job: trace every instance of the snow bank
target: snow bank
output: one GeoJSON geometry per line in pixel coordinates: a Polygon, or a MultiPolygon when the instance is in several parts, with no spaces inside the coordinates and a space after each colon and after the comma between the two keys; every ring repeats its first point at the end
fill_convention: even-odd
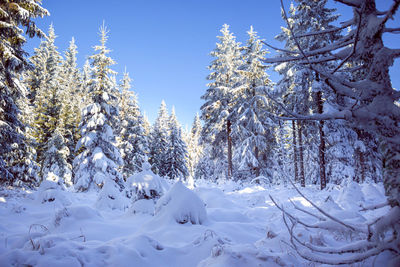
{"type": "Polygon", "coordinates": [[[352,209],[359,208],[362,202],[364,202],[364,195],[359,184],[353,181],[351,181],[343,188],[338,197],[338,202],[343,208],[348,209],[352,209]]]}
{"type": "Polygon", "coordinates": [[[189,222],[193,224],[204,224],[207,220],[207,214],[204,202],[192,191],[186,187],[178,180],[173,186],[164,196],[160,198],[156,204],[155,211],[155,215],[159,218],[167,220],[173,220],[180,224],[184,224],[189,222]]]}
{"type": "Polygon", "coordinates": [[[204,260],[199,263],[197,267],[209,267],[216,266],[214,267],[227,266],[272,266],[270,267],[279,266],[288,266],[279,256],[271,256],[264,252],[259,250],[253,245],[249,244],[244,245],[218,245],[214,246],[211,252],[211,256],[204,260]]]}
{"type": "Polygon", "coordinates": [[[154,201],[151,199],[139,199],[133,203],[129,210],[133,213],[135,214],[138,213],[154,215],[155,206],[154,201]]]}

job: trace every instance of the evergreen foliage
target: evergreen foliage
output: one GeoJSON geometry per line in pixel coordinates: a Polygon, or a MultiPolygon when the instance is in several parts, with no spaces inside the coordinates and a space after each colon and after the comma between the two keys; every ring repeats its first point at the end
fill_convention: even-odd
{"type": "Polygon", "coordinates": [[[28,94],[23,86],[19,83],[20,75],[28,68],[28,63],[25,57],[27,53],[23,50],[23,46],[26,40],[22,33],[24,32],[21,27],[25,30],[27,36],[31,38],[36,36],[41,37],[45,35],[36,25],[31,19],[48,15],[48,11],[41,7],[40,1],[30,0],[11,0],[0,2],[0,7],[1,13],[0,20],[1,24],[0,29],[0,183],[19,185],[31,185],[36,182],[35,165],[29,155],[29,143],[24,136],[25,126],[21,121],[20,110],[17,104],[18,100],[24,101],[28,94]]]}
{"type": "Polygon", "coordinates": [[[185,179],[189,174],[186,161],[187,155],[187,147],[185,143],[182,138],[181,129],[176,117],[174,108],[172,108],[171,114],[169,118],[168,125],[169,138],[168,139],[168,147],[166,155],[166,164],[165,168],[166,176],[172,179],[178,178],[181,179],[185,179]]]}
{"type": "Polygon", "coordinates": [[[167,161],[168,139],[169,134],[168,131],[168,113],[164,99],[161,103],[156,120],[152,128],[150,139],[149,152],[149,161],[152,166],[152,171],[162,177],[167,175],[167,171],[166,167],[167,161]]]}
{"type": "Polygon", "coordinates": [[[125,180],[136,172],[142,171],[142,166],[145,161],[147,161],[145,152],[147,151],[147,139],[145,135],[144,122],[138,104],[136,94],[132,91],[130,91],[131,85],[130,86],[131,80],[128,73],[125,72],[120,85],[121,92],[120,97],[120,111],[119,115],[120,119],[120,127],[118,147],[120,148],[122,158],[124,162],[122,169],[122,172],[125,180]]]}
{"type": "Polygon", "coordinates": [[[82,136],[77,145],[77,150],[82,152],[74,159],[74,171],[75,169],[74,184],[75,188],[79,191],[85,191],[91,188],[95,188],[102,187],[102,192],[98,199],[102,206],[109,201],[113,201],[119,198],[120,191],[124,188],[122,174],[117,170],[123,163],[119,150],[115,145],[115,138],[111,124],[111,122],[117,120],[118,112],[118,108],[111,103],[116,100],[114,84],[110,76],[116,73],[109,67],[116,62],[106,55],[111,51],[106,47],[107,35],[107,30],[103,25],[100,29],[100,44],[94,47],[97,53],[89,57],[93,68],[92,77],[88,84],[91,103],[86,106],[82,111],[82,119],[80,126],[82,136]]]}
{"type": "Polygon", "coordinates": [[[208,143],[212,144],[215,147],[211,151],[213,159],[217,159],[222,162],[228,160],[228,168],[226,172],[229,177],[231,174],[230,157],[232,153],[232,147],[231,124],[237,119],[233,117],[232,108],[232,103],[235,96],[234,89],[240,79],[237,70],[242,63],[240,48],[240,43],[236,42],[236,38],[229,30],[229,26],[225,24],[221,30],[222,35],[217,37],[220,41],[215,49],[210,54],[215,58],[211,63],[209,67],[211,71],[207,79],[211,81],[208,85],[206,92],[201,98],[205,101],[201,108],[201,117],[204,122],[202,138],[208,143]],[[222,143],[227,143],[227,148],[221,145],[222,143]]]}

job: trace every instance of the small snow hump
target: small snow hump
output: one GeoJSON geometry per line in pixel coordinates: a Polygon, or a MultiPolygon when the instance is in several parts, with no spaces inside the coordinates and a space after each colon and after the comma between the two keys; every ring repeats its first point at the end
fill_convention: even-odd
{"type": "Polygon", "coordinates": [[[155,211],[155,216],[167,220],[173,220],[181,224],[189,223],[194,224],[204,224],[207,220],[207,214],[204,202],[191,190],[186,187],[178,180],[172,187],[164,196],[160,198],[156,204],[155,211]]]}
{"type": "Polygon", "coordinates": [[[157,199],[161,197],[164,193],[164,192],[168,190],[168,184],[164,180],[164,179],[153,173],[150,168],[150,164],[146,162],[143,166],[143,171],[142,171],[131,176],[127,179],[127,187],[128,195],[135,201],[143,199],[157,199]]]}

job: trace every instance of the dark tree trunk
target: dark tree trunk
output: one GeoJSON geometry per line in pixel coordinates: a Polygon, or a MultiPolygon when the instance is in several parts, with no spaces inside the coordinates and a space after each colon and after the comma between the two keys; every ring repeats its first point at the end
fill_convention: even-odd
{"type": "MultiPolygon", "coordinates": [[[[366,170],[367,172],[365,152],[363,152],[360,148],[356,148],[355,155],[355,160],[358,160],[358,164],[356,164],[359,170],[357,173],[356,180],[355,180],[357,183],[364,182],[366,177],[366,170]]],[[[367,140],[362,130],[357,129],[354,131],[356,131],[358,139],[363,141],[367,140]]]]}
{"type": "MultiPolygon", "coordinates": [[[[257,146],[256,146],[254,151],[257,162],[259,162],[259,150],[257,146]]],[[[255,168],[255,173],[256,177],[260,176],[260,168],[261,167],[257,166],[255,168]]]]}
{"type": "Polygon", "coordinates": [[[359,151],[359,159],[361,175],[360,179],[361,178],[358,182],[362,182],[362,184],[365,180],[365,164],[364,153],[361,151],[359,151]]]}
{"type": "MultiPolygon", "coordinates": [[[[318,125],[320,141],[319,148],[319,168],[320,178],[321,190],[323,190],[326,186],[327,181],[326,176],[326,172],[325,151],[325,135],[323,130],[324,122],[325,121],[319,121],[319,125],[318,125]]],[[[323,107],[322,94],[319,90],[316,94],[316,98],[317,110],[319,114],[323,114],[323,107]]]]}
{"type": "Polygon", "coordinates": [[[292,122],[292,126],[293,144],[293,154],[294,172],[294,178],[295,182],[298,182],[299,179],[298,174],[298,159],[297,142],[296,127],[296,123],[293,119],[292,122]]]}
{"type": "Polygon", "coordinates": [[[233,170],[232,163],[232,145],[231,128],[231,121],[229,120],[227,120],[227,136],[228,154],[228,177],[231,178],[232,176],[232,168],[233,170]]]}
{"type": "Polygon", "coordinates": [[[302,131],[302,126],[300,121],[298,121],[298,125],[297,129],[298,133],[298,138],[299,151],[299,155],[300,173],[300,179],[301,187],[305,187],[305,181],[304,162],[303,150],[302,131]]]}

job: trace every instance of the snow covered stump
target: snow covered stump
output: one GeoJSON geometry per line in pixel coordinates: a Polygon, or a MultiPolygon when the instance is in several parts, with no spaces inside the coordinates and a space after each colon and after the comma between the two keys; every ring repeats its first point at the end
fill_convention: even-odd
{"type": "Polygon", "coordinates": [[[172,187],[164,196],[160,198],[156,204],[155,211],[155,216],[165,221],[174,221],[181,224],[189,223],[194,224],[204,224],[207,220],[207,214],[204,202],[191,190],[186,187],[178,180],[172,187]]]}

